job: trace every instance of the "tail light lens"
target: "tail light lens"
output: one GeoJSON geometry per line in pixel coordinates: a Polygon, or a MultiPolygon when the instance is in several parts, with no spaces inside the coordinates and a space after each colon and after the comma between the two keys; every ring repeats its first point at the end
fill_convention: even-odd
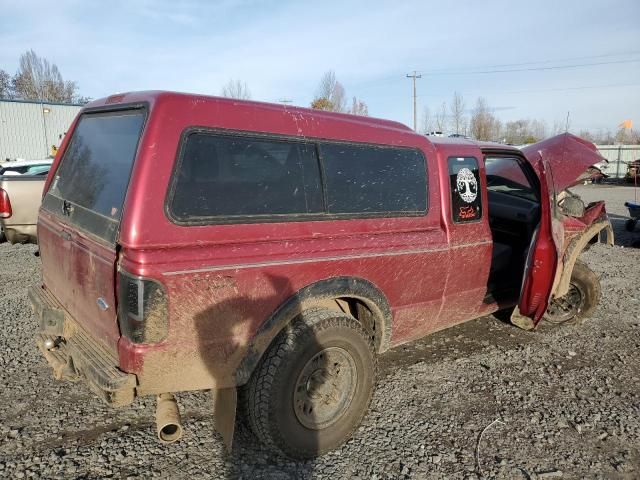
{"type": "Polygon", "coordinates": [[[121,272],[119,276],[119,297],[118,318],[122,334],[135,343],[156,343],[165,339],[168,332],[168,310],[166,294],[161,284],[155,281],[141,277],[137,277],[121,272]]]}
{"type": "Polygon", "coordinates": [[[8,194],[4,189],[0,189],[0,218],[5,219],[12,217],[12,209],[8,194]]]}

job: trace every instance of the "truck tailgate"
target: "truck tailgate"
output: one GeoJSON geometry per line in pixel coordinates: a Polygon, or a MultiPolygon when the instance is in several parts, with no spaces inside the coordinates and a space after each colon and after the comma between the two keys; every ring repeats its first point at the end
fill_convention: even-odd
{"type": "Polygon", "coordinates": [[[107,246],[65,225],[49,213],[43,211],[40,216],[39,230],[38,230],[44,285],[55,297],[75,321],[110,351],[117,352],[117,343],[120,336],[115,305],[115,269],[117,254],[114,246],[107,246]]]}

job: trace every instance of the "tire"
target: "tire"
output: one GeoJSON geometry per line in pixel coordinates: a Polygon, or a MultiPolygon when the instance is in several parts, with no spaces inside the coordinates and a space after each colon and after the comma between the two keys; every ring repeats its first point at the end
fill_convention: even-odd
{"type": "Polygon", "coordinates": [[[343,313],[324,309],[312,309],[304,312],[278,335],[263,357],[248,383],[241,391],[242,402],[249,425],[257,438],[272,451],[294,459],[314,458],[336,448],[349,439],[366,414],[374,388],[377,364],[373,338],[354,317],[343,313]]]}
{"type": "Polygon", "coordinates": [[[585,264],[580,261],[576,261],[571,276],[569,291],[565,296],[555,299],[551,301],[544,318],[549,323],[557,325],[571,323],[579,323],[592,315],[600,300],[601,294],[601,289],[599,280],[595,273],[585,264]]]}
{"type": "Polygon", "coordinates": [[[627,219],[625,223],[625,229],[629,232],[633,232],[636,226],[637,222],[637,220],[633,219],[627,219]]]}

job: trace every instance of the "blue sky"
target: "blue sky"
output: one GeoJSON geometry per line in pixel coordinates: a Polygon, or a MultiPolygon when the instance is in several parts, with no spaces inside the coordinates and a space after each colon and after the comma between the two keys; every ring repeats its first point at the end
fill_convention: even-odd
{"type": "Polygon", "coordinates": [[[19,55],[30,48],[57,64],[65,78],[77,80],[82,94],[97,98],[117,92],[150,89],[166,89],[216,95],[230,78],[246,81],[254,99],[273,102],[285,97],[293,100],[294,104],[308,106],[324,71],[333,70],[349,96],[355,95],[367,102],[371,115],[412,124],[412,87],[405,75],[415,69],[424,75],[418,82],[418,112],[426,105],[434,110],[457,90],[463,95],[469,110],[482,95],[503,121],[521,118],[539,118],[550,124],[563,121],[570,110],[572,129],[613,129],[623,120],[630,118],[640,127],[640,0],[580,1],[423,1],[357,2],[325,0],[318,2],[233,0],[209,1],[14,1],[0,0],[0,67],[14,74],[19,55]],[[588,63],[607,63],[585,67],[478,74],[470,72],[579,65],[588,63]]]}

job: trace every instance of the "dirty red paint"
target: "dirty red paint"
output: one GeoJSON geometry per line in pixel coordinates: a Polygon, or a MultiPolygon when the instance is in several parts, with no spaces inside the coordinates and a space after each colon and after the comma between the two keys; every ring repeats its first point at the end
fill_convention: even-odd
{"type": "Polygon", "coordinates": [[[544,158],[552,171],[551,182],[555,191],[559,192],[576,184],[576,180],[592,165],[607,160],[598,153],[594,144],[569,133],[564,133],[525,147],[521,149],[526,157],[532,159],[532,164],[538,173],[542,168],[540,158],[544,158]]]}
{"type": "MultiPolygon", "coordinates": [[[[458,224],[452,222],[447,157],[475,157],[479,163],[481,188],[486,185],[482,148],[522,157],[520,151],[510,146],[481,144],[464,140],[439,139],[436,143],[395,122],[254,102],[162,92],[142,92],[92,102],[86,109],[126,103],[146,104],[148,115],[125,201],[117,249],[69,227],[60,217],[42,210],[39,225],[44,284],[82,326],[119,357],[120,369],[138,375],[142,385],[147,371],[162,372],[162,381],[170,391],[212,387],[208,379],[197,376],[202,362],[215,374],[218,387],[233,384],[231,368],[269,315],[299,289],[320,280],[342,275],[367,279],[384,293],[393,313],[392,346],[498,309],[497,303],[484,303],[492,254],[492,236],[488,220],[486,187],[479,190],[485,212],[475,221],[458,224]],[[424,216],[257,224],[181,226],[171,222],[165,212],[165,200],[183,130],[191,126],[412,147],[423,151],[428,169],[428,211],[424,216]],[[117,319],[117,269],[158,281],[166,289],[169,305],[169,333],[165,340],[156,344],[135,344],[120,335],[117,319]],[[100,309],[96,299],[103,298],[109,308],[100,309]],[[167,362],[159,366],[159,357],[167,362]]],[[[520,312],[538,319],[544,312],[555,272],[559,248],[554,244],[549,194],[543,194],[540,232],[520,303],[520,312]]],[[[536,156],[540,150],[548,152],[554,165],[562,142],[583,153],[592,151],[586,143],[564,136],[525,153],[539,175],[545,192],[547,178],[536,156]]],[[[555,174],[550,187],[563,185],[574,172],[572,167],[555,174]]],[[[61,146],[47,182],[51,182],[68,142],[69,134],[61,146]]],[[[564,158],[582,167],[582,156],[570,154],[564,158]]],[[[585,216],[583,225],[602,214],[600,210],[585,216]]],[[[460,214],[472,219],[476,212],[466,210],[460,214]]]]}

